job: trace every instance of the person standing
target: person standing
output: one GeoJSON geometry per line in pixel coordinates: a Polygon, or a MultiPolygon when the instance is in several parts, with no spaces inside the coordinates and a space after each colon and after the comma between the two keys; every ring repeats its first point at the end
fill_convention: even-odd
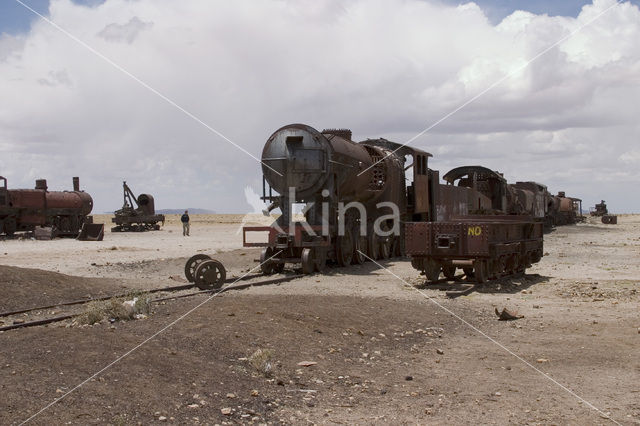
{"type": "Polygon", "coordinates": [[[183,227],[183,236],[189,236],[190,226],[190,219],[188,214],[188,210],[185,210],[184,214],[181,216],[181,220],[183,227]]]}

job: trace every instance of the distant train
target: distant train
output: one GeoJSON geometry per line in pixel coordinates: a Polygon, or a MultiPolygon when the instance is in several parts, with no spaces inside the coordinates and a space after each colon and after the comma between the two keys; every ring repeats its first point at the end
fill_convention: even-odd
{"type": "Polygon", "coordinates": [[[53,236],[66,236],[77,237],[84,223],[88,221],[87,216],[91,213],[93,206],[92,197],[87,193],[79,189],[79,177],[73,177],[73,191],[48,191],[47,182],[43,179],[36,180],[35,189],[7,189],[7,178],[0,176],[0,234],[12,236],[15,232],[28,231],[34,231],[36,227],[51,227],[53,236]]]}

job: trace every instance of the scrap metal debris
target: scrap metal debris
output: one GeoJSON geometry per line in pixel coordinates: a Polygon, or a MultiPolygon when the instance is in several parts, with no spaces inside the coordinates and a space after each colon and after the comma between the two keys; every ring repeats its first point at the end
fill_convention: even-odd
{"type": "Polygon", "coordinates": [[[518,315],[517,311],[512,313],[506,309],[508,308],[503,308],[502,311],[499,311],[498,308],[495,308],[495,313],[499,318],[499,320],[504,321],[520,319],[525,317],[522,315],[518,315]]]}

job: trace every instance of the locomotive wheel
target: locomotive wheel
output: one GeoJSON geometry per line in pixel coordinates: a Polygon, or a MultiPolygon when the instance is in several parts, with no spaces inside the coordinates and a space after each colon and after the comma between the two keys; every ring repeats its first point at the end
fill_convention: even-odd
{"type": "Polygon", "coordinates": [[[403,257],[403,253],[402,240],[399,236],[394,236],[393,238],[392,251],[392,256],[395,257],[403,257]]]}
{"type": "Polygon", "coordinates": [[[340,266],[349,266],[353,257],[354,253],[354,244],[353,235],[351,229],[347,228],[345,230],[345,235],[337,237],[336,248],[336,253],[338,262],[340,266]]]}
{"type": "Polygon", "coordinates": [[[426,259],[424,263],[424,271],[428,281],[437,281],[439,278],[441,268],[439,263],[432,259],[426,259]]]}
{"type": "Polygon", "coordinates": [[[356,243],[354,252],[353,263],[356,264],[363,264],[367,260],[365,256],[367,252],[367,238],[364,236],[360,236],[356,238],[356,243]]]}
{"type": "MultiPolygon", "coordinates": [[[[393,240],[394,236],[392,235],[388,235],[386,236],[378,236],[378,240],[379,254],[380,259],[388,259],[391,257],[392,253],[393,240]]],[[[389,231],[389,227],[386,222],[381,224],[381,231],[385,232],[385,233],[389,231]]]]}
{"type": "Polygon", "coordinates": [[[487,263],[485,260],[479,259],[474,261],[474,273],[477,283],[483,283],[487,281],[487,277],[488,273],[487,268],[487,263]]]}
{"type": "Polygon", "coordinates": [[[387,237],[380,237],[379,244],[379,251],[380,259],[389,259],[391,256],[391,248],[392,244],[391,237],[389,236],[387,237]]]}
{"type": "Polygon", "coordinates": [[[368,242],[367,247],[368,256],[374,260],[379,260],[379,241],[376,235],[374,234],[372,229],[368,232],[367,238],[368,242]]]}
{"type": "Polygon", "coordinates": [[[199,264],[205,260],[211,260],[210,256],[203,254],[196,254],[188,259],[185,265],[185,276],[189,282],[195,282],[195,271],[199,264]]]}
{"type": "Polygon", "coordinates": [[[317,247],[312,250],[312,251],[314,255],[314,266],[315,271],[319,272],[323,271],[326,265],[326,250],[322,248],[317,247]]]}
{"type": "Polygon", "coordinates": [[[505,274],[507,266],[506,257],[504,256],[500,256],[496,262],[497,267],[496,265],[497,276],[500,276],[505,274]]]}
{"type": "Polygon", "coordinates": [[[469,278],[473,277],[473,268],[463,268],[463,271],[466,277],[469,278]]]}
{"type": "Polygon", "coordinates": [[[201,261],[196,268],[194,276],[196,286],[202,290],[206,290],[219,289],[224,283],[226,279],[226,270],[220,261],[212,259],[201,261]]]}
{"type": "Polygon", "coordinates": [[[361,264],[365,263],[367,259],[365,255],[367,254],[367,239],[363,236],[356,237],[355,246],[353,261],[354,264],[361,264]]]}
{"type": "Polygon", "coordinates": [[[270,247],[266,247],[262,249],[260,257],[260,263],[261,271],[266,275],[271,275],[276,269],[276,264],[269,260],[273,255],[275,251],[270,247]]]}
{"type": "Polygon", "coordinates": [[[4,232],[6,235],[11,236],[16,232],[17,228],[17,224],[15,218],[11,217],[4,219],[3,229],[4,227],[4,232]]]}
{"type": "Polygon", "coordinates": [[[455,266],[450,265],[446,265],[442,267],[442,271],[445,277],[449,280],[453,280],[455,276],[456,268],[455,266]]]}
{"type": "Polygon", "coordinates": [[[311,248],[304,248],[302,251],[301,258],[302,270],[303,274],[310,274],[314,272],[315,268],[315,264],[313,254],[311,248]]]}

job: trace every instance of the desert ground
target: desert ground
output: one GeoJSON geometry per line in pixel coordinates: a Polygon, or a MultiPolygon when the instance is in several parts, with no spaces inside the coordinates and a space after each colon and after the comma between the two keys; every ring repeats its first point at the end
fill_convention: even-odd
{"type": "MultiPolygon", "coordinates": [[[[640,425],[640,215],[620,215],[618,225],[604,225],[592,218],[583,224],[561,227],[545,236],[545,256],[522,277],[500,280],[453,298],[446,293],[460,284],[429,286],[405,258],[344,268],[330,267],[326,272],[282,283],[152,303],[148,313],[127,321],[102,320],[90,326],[75,319],[48,325],[0,332],[0,424],[138,424],[619,424],[640,425]],[[512,321],[498,321],[495,308],[517,312],[522,318],[512,321]]],[[[104,242],[16,239],[0,241],[0,312],[85,298],[137,292],[184,283],[184,263],[191,255],[204,252],[224,263],[229,278],[252,274],[260,252],[242,248],[242,215],[192,215],[191,237],[183,237],[177,216],[170,216],[161,231],[137,233],[105,233],[104,242]]],[[[53,307],[44,311],[0,318],[0,326],[69,311],[53,307]]],[[[253,216],[246,223],[268,224],[270,219],[253,216]]],[[[96,216],[96,221],[109,224],[109,216],[96,216]]]]}

